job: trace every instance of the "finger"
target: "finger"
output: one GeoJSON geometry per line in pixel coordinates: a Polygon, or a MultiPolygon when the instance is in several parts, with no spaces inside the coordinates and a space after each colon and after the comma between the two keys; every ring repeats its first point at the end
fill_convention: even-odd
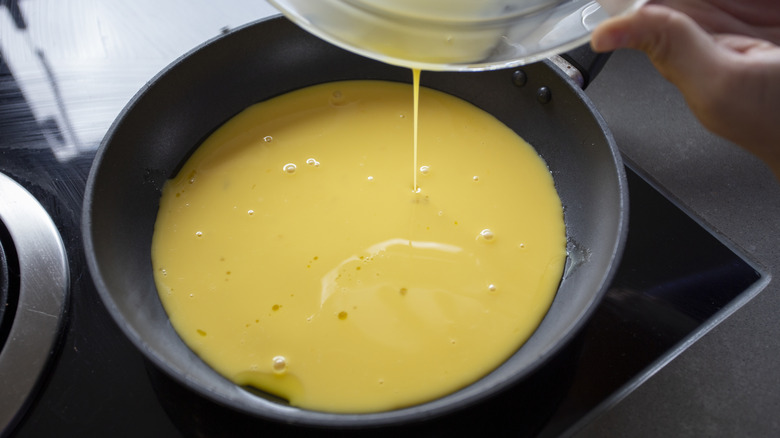
{"type": "Polygon", "coordinates": [[[740,35],[734,35],[728,34],[726,35],[714,35],[713,37],[715,42],[720,46],[735,52],[744,54],[748,52],[760,50],[774,50],[778,47],[767,41],[746,36],[740,35]]]}
{"type": "Polygon", "coordinates": [[[646,53],[659,71],[672,82],[683,87],[717,65],[718,59],[718,49],[712,37],[685,14],[664,6],[650,4],[629,15],[613,18],[603,23],[593,32],[591,44],[594,50],[600,52],[609,51],[621,48],[630,48],[640,50],[646,53]]]}

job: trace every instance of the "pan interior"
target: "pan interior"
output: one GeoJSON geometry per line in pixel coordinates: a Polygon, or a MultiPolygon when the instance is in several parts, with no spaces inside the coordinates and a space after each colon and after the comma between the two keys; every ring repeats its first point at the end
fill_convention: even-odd
{"type": "Polygon", "coordinates": [[[523,67],[529,81],[522,87],[512,82],[513,70],[478,73],[423,73],[423,85],[458,96],[493,114],[536,148],[549,167],[564,206],[567,236],[579,261],[566,272],[548,315],[528,342],[504,364],[482,380],[454,394],[432,402],[392,412],[359,415],[329,414],[300,410],[248,392],[216,374],[186,347],[172,328],[158,298],[150,263],[151,239],[163,183],[177,171],[193,149],[217,127],[249,105],[292,90],[319,83],[350,79],[373,79],[410,82],[412,72],[359,57],[320,41],[280,18],[247,26],[211,41],[167,68],[133,99],[109,131],[99,151],[87,185],[84,215],[84,234],[89,266],[101,297],[120,327],[152,362],[186,386],[218,402],[253,415],[300,424],[339,426],[381,425],[429,417],[468,405],[530,375],[573,336],[600,298],[615,267],[625,233],[626,190],[620,158],[602,122],[583,97],[550,64],[540,63],[523,67]],[[551,90],[553,98],[547,105],[537,102],[536,90],[544,85],[551,90]]]}

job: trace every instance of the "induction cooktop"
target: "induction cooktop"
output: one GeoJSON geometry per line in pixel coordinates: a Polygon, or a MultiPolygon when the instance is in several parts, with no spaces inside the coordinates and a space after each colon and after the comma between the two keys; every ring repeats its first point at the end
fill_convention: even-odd
{"type": "MultiPolygon", "coordinates": [[[[57,99],[64,92],[53,74],[32,78],[49,84],[49,112],[33,109],[13,72],[0,55],[0,172],[38,203],[64,248],[61,278],[65,283],[58,322],[41,362],[33,364],[23,361],[16,366],[36,372],[29,392],[15,407],[0,406],[7,424],[0,424],[3,436],[25,437],[58,436],[232,436],[293,432],[289,426],[246,417],[191,393],[148,363],[119,330],[101,302],[89,276],[84,258],[80,222],[85,183],[97,145],[74,136],[74,126],[88,126],[93,115],[70,110],[57,99]]],[[[630,200],[629,231],[624,255],[610,289],[577,339],[532,379],[508,389],[493,399],[459,412],[427,422],[389,429],[350,432],[356,434],[387,435],[403,433],[445,436],[455,431],[492,432],[501,435],[550,437],[571,433],[627,394],[747,300],[764,276],[744,255],[689,212],[634,165],[627,165],[630,200]]],[[[14,321],[24,313],[18,247],[6,222],[0,228],[1,247],[0,296],[4,312],[0,313],[0,344],[6,354],[14,321]]],[[[15,383],[11,375],[0,375],[4,395],[15,383]]],[[[327,431],[294,429],[294,433],[311,432],[321,435],[327,431]]],[[[40,275],[51,277],[50,271],[39,270],[40,275]]],[[[39,61],[47,66],[42,52],[39,61]]],[[[328,431],[342,436],[345,431],[328,431]]],[[[0,203],[10,202],[4,195],[0,203]]]]}
{"type": "MultiPolygon", "coordinates": [[[[762,275],[757,269],[629,166],[630,224],[625,253],[611,287],[577,340],[536,378],[475,407],[425,423],[405,427],[409,432],[444,433],[456,430],[493,431],[514,431],[516,436],[556,436],[595,415],[661,367],[727,313],[762,275]]],[[[91,152],[63,162],[45,148],[27,146],[44,137],[38,122],[25,114],[23,97],[13,90],[13,78],[7,73],[0,78],[1,152],[0,171],[26,189],[43,206],[62,236],[69,267],[69,297],[62,332],[50,353],[37,385],[12,425],[3,425],[8,436],[95,436],[108,434],[170,436],[238,436],[243,432],[284,431],[286,426],[245,417],[193,394],[148,364],[116,327],[101,302],[86,270],[79,227],[81,203],[91,152]]],[[[3,283],[16,285],[15,244],[6,231],[2,244],[10,267],[3,270],[11,280],[3,283]]],[[[5,320],[17,314],[19,287],[7,290],[5,320]]],[[[370,433],[399,433],[394,428],[370,433]]]]}

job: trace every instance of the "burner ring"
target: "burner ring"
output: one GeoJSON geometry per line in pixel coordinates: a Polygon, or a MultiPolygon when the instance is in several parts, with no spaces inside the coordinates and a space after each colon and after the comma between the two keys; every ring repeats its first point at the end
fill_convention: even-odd
{"type": "Polygon", "coordinates": [[[3,387],[3,395],[0,399],[0,434],[8,433],[23,414],[34,393],[54,348],[61,329],[69,288],[69,275],[67,257],[60,234],[47,212],[30,193],[12,179],[0,172],[0,219],[10,235],[17,257],[19,277],[18,299],[10,331],[0,353],[0,381],[3,387]]]}

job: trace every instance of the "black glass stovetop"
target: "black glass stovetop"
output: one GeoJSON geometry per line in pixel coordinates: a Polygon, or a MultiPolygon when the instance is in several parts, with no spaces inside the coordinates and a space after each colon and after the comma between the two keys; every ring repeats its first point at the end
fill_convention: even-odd
{"type": "MultiPolygon", "coordinates": [[[[447,417],[401,429],[368,431],[371,435],[421,432],[427,436],[448,435],[455,431],[496,432],[500,435],[522,436],[527,435],[558,436],[598,413],[644,380],[720,319],[724,318],[746,290],[761,278],[762,274],[629,167],[630,207],[630,229],[624,256],[609,291],[577,340],[531,382],[509,390],[492,400],[447,417]]],[[[154,369],[125,338],[103,307],[87,271],[81,244],[80,217],[84,187],[95,147],[87,147],[67,158],[55,155],[49,146],[62,135],[56,121],[35,119],[9,70],[0,61],[0,171],[17,181],[36,197],[53,218],[68,251],[71,287],[64,331],[38,391],[18,426],[4,434],[17,437],[65,436],[255,436],[271,432],[299,433],[303,431],[244,417],[192,394],[154,369]]]]}

